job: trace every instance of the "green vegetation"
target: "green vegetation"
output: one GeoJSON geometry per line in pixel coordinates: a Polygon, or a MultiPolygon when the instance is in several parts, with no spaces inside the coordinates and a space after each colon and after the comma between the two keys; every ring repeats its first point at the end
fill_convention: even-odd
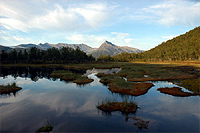
{"type": "MultiPolygon", "coordinates": [[[[46,67],[55,68],[70,69],[83,70],[95,68],[100,69],[121,68],[121,72],[112,75],[110,74],[102,74],[100,73],[96,76],[101,77],[102,81],[102,82],[111,79],[112,81],[113,76],[119,76],[127,78],[128,81],[151,81],[168,80],[187,79],[196,78],[200,76],[200,65],[196,62],[177,62],[157,63],[159,62],[153,63],[146,63],[142,62],[138,63],[130,62],[109,62],[99,63],[95,62],[97,63],[92,63],[72,64],[4,64],[1,66],[7,67],[16,66],[20,66],[27,67],[25,66],[38,67],[46,67]]],[[[63,72],[57,72],[61,74],[59,77],[66,75],[66,72],[61,71],[63,72]]],[[[69,77],[74,77],[72,76],[73,74],[69,70],[68,73],[69,77]]],[[[53,71],[52,75],[52,77],[54,73],[53,71]]],[[[54,76],[56,77],[56,73],[55,74],[54,76]]]]}
{"type": "Polygon", "coordinates": [[[22,88],[17,86],[15,82],[11,84],[8,83],[7,85],[0,85],[0,94],[6,94],[14,92],[16,92],[22,89],[22,88]]]}
{"type": "Polygon", "coordinates": [[[115,56],[101,56],[96,60],[101,61],[119,61],[123,62],[136,61],[150,61],[148,62],[157,61],[176,61],[195,60],[199,60],[200,58],[200,27],[198,27],[184,34],[172,39],[162,43],[156,47],[150,50],[143,52],[135,54],[133,53],[122,53],[115,56]]]}
{"type": "Polygon", "coordinates": [[[91,62],[95,61],[95,58],[93,56],[89,55],[88,56],[85,52],[81,51],[79,47],[75,50],[73,48],[65,47],[59,50],[56,48],[50,48],[45,51],[46,50],[41,50],[35,47],[32,47],[28,53],[25,48],[24,51],[21,51],[21,49],[18,53],[15,49],[8,53],[4,50],[3,49],[0,55],[2,64],[3,63],[34,63],[38,64],[47,63],[61,63],[59,64],[68,63],[76,63],[91,62]]]}
{"type": "Polygon", "coordinates": [[[114,111],[119,111],[126,114],[132,113],[136,113],[138,107],[136,103],[132,101],[128,102],[127,101],[123,102],[116,102],[114,101],[112,102],[108,100],[105,100],[107,101],[103,101],[100,105],[97,105],[97,108],[103,111],[103,112],[110,113],[114,111]]]}
{"type": "Polygon", "coordinates": [[[59,78],[62,80],[69,81],[73,81],[75,83],[80,84],[84,84],[89,83],[93,81],[93,79],[89,79],[88,77],[85,77],[80,74],[73,73],[70,71],[65,71],[67,70],[60,71],[60,70],[58,71],[53,71],[51,75],[52,77],[59,78]]]}
{"type": "Polygon", "coordinates": [[[180,84],[178,85],[183,87],[190,91],[194,92],[195,93],[199,93],[200,95],[200,78],[196,79],[192,79],[182,80],[180,84]]]}
{"type": "Polygon", "coordinates": [[[95,80],[91,79],[87,78],[87,77],[80,76],[73,81],[73,82],[79,84],[83,84],[93,82],[95,80]]]}
{"type": "Polygon", "coordinates": [[[78,75],[74,73],[73,73],[70,71],[59,70],[57,71],[53,71],[51,75],[53,77],[57,78],[61,78],[61,80],[64,80],[69,81],[67,80],[71,81],[69,80],[75,80],[78,75]]]}
{"type": "Polygon", "coordinates": [[[47,121],[45,125],[45,126],[42,127],[37,130],[36,132],[51,132],[53,130],[53,126],[47,121]]]}
{"type": "Polygon", "coordinates": [[[165,80],[184,79],[194,78],[198,77],[199,68],[197,67],[187,66],[183,66],[176,64],[156,64],[138,63],[126,63],[126,65],[122,66],[122,70],[118,73],[122,75],[127,75],[124,77],[126,77],[128,81],[156,81],[165,80]],[[195,73],[193,72],[196,71],[195,73]]]}
{"type": "Polygon", "coordinates": [[[146,93],[147,93],[147,91],[154,85],[151,83],[144,83],[146,82],[140,83],[127,82],[123,79],[121,79],[117,78],[119,79],[115,79],[109,84],[109,88],[108,88],[111,92],[124,94],[136,96],[142,95],[146,93]]]}

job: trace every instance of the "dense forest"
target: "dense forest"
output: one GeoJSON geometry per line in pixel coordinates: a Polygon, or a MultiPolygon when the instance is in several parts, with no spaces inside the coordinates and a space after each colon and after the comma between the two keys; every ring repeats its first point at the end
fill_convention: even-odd
{"type": "Polygon", "coordinates": [[[178,61],[195,60],[199,60],[200,58],[200,27],[198,27],[184,34],[172,39],[162,43],[156,47],[148,51],[142,52],[137,54],[131,53],[132,54],[126,53],[122,53],[118,55],[114,56],[109,56],[111,55],[106,56],[102,55],[96,60],[101,61],[146,61],[178,61]]]}
{"type": "Polygon", "coordinates": [[[21,49],[18,53],[15,49],[10,52],[7,53],[7,52],[3,50],[1,54],[1,62],[4,63],[44,63],[76,63],[91,62],[95,61],[95,58],[93,56],[89,55],[88,56],[85,52],[81,51],[79,47],[78,47],[75,49],[67,47],[64,47],[59,50],[56,48],[50,48],[46,50],[42,50],[35,47],[32,47],[29,52],[25,49],[22,51],[21,49]]]}

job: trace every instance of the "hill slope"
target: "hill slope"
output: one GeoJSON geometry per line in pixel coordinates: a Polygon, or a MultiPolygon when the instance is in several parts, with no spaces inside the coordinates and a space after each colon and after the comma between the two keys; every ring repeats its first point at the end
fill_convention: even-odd
{"type": "Polygon", "coordinates": [[[123,52],[124,53],[134,53],[143,52],[140,50],[135,48],[127,47],[126,46],[122,47],[112,44],[111,42],[105,41],[106,42],[102,43],[100,47],[94,51],[91,52],[92,55],[96,58],[100,56],[101,55],[106,55],[111,54],[109,55],[114,56],[123,52]]]}
{"type": "Polygon", "coordinates": [[[143,58],[147,60],[153,61],[166,60],[192,60],[199,59],[200,57],[200,27],[198,27],[194,29],[189,31],[184,34],[172,39],[165,42],[164,42],[156,47],[139,55],[143,58]]]}
{"type": "Polygon", "coordinates": [[[154,48],[151,49],[147,51],[135,54],[136,53],[122,53],[112,57],[112,59],[111,59],[106,56],[99,58],[99,60],[106,61],[131,61],[135,60],[136,61],[176,61],[195,60],[200,60],[200,26],[199,26],[182,35],[178,36],[177,37],[162,43],[154,48]]]}
{"type": "Polygon", "coordinates": [[[0,45],[0,53],[2,50],[6,51],[12,49],[12,48],[5,46],[0,45]]]}

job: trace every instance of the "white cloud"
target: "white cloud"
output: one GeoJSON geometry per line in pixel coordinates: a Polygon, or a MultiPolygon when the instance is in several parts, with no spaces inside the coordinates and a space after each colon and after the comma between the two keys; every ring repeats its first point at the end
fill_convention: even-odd
{"type": "Polygon", "coordinates": [[[32,1],[27,2],[15,1],[16,5],[12,2],[5,2],[4,0],[1,6],[1,16],[3,16],[3,18],[1,18],[1,24],[5,26],[25,32],[26,32],[37,29],[44,29],[50,31],[58,31],[69,32],[76,31],[89,30],[93,28],[96,29],[106,24],[106,23],[103,22],[108,22],[110,17],[111,19],[113,13],[111,12],[116,8],[113,6],[109,6],[105,4],[101,3],[99,3],[79,4],[75,6],[69,4],[67,7],[63,5],[59,4],[53,4],[52,2],[50,7],[46,6],[47,1],[44,1],[40,3],[36,2],[30,2],[32,1]],[[32,3],[33,5],[29,10],[26,8],[31,6],[32,3]],[[20,8],[25,5],[25,3],[27,4],[24,8],[20,8]],[[43,7],[43,10],[37,8],[43,7]],[[31,9],[35,6],[34,10],[31,9]],[[36,11],[38,9],[40,12],[36,11]]]}
{"type": "Polygon", "coordinates": [[[12,37],[17,41],[24,41],[24,39],[20,37],[14,36],[12,37]]]}
{"type": "Polygon", "coordinates": [[[160,24],[168,26],[179,25],[187,25],[192,26],[199,25],[200,19],[200,2],[196,3],[194,3],[190,1],[166,1],[163,3],[152,6],[147,7],[149,8],[143,8],[143,10],[146,14],[152,16],[154,22],[158,22],[160,24]]]}
{"type": "Polygon", "coordinates": [[[7,36],[2,36],[1,34],[1,39],[8,41],[12,41],[10,40],[13,39],[7,36]]]}
{"type": "Polygon", "coordinates": [[[111,42],[116,45],[121,46],[131,46],[132,48],[133,44],[134,46],[135,40],[136,39],[128,37],[129,35],[129,33],[124,33],[114,32],[109,33],[111,34],[103,35],[96,35],[80,34],[75,34],[66,36],[66,40],[70,41],[72,43],[78,43],[76,44],[84,43],[90,46],[97,47],[98,47],[106,40],[111,42]]]}
{"type": "Polygon", "coordinates": [[[111,34],[116,35],[117,38],[122,39],[127,38],[125,37],[129,36],[129,33],[123,33],[115,32],[111,32],[111,34]]]}
{"type": "Polygon", "coordinates": [[[66,36],[66,40],[68,40],[72,43],[78,44],[83,43],[89,45],[89,46],[98,47],[106,40],[109,38],[105,36],[102,36],[91,35],[85,34],[87,35],[82,34],[72,34],[74,35],[70,35],[66,36]]]}

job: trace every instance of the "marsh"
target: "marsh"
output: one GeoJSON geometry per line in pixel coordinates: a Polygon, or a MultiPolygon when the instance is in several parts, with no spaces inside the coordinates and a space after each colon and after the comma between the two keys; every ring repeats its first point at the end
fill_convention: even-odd
{"type": "MultiPolygon", "coordinates": [[[[148,122],[148,129],[139,129],[145,132],[199,132],[199,96],[179,97],[168,94],[161,93],[156,89],[161,88],[168,88],[179,87],[185,92],[191,92],[185,88],[180,86],[174,82],[170,81],[147,81],[154,85],[148,91],[148,92],[142,95],[136,96],[118,93],[113,93],[108,89],[110,85],[105,85],[101,83],[96,71],[92,72],[88,70],[91,73],[87,74],[88,79],[93,79],[93,82],[82,85],[79,85],[70,81],[59,80],[61,78],[54,78],[50,76],[54,69],[41,69],[41,72],[38,67],[36,72],[29,72],[30,68],[24,71],[20,68],[20,72],[9,71],[0,78],[0,84],[5,84],[15,82],[18,86],[24,88],[13,95],[1,95],[1,101],[0,105],[1,113],[1,132],[33,132],[42,127],[47,119],[53,127],[53,132],[134,132],[138,131],[138,127],[133,124],[134,120],[128,119],[126,118],[138,118],[148,122]],[[111,101],[116,101],[120,103],[124,101],[132,101],[137,104],[138,108],[136,112],[127,116],[119,111],[115,111],[109,114],[104,113],[103,111],[97,108],[98,105],[107,99],[111,101]]],[[[73,71],[72,72],[84,75],[87,71],[73,71]]]]}

